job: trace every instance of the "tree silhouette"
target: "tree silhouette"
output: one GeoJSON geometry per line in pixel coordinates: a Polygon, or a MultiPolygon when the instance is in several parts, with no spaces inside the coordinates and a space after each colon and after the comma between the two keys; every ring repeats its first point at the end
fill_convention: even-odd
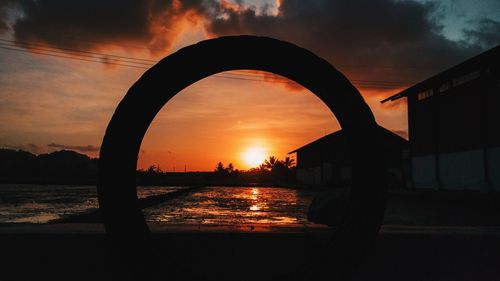
{"type": "Polygon", "coordinates": [[[226,169],[227,172],[230,173],[234,172],[234,165],[231,163],[229,163],[226,169]]]}
{"type": "Polygon", "coordinates": [[[163,172],[160,167],[155,165],[151,165],[147,170],[146,172],[149,174],[153,174],[151,175],[158,174],[162,174],[163,172]]]}
{"type": "Polygon", "coordinates": [[[295,160],[289,157],[286,157],[285,160],[282,161],[283,165],[288,168],[290,168],[295,164],[295,160]]]}
{"type": "Polygon", "coordinates": [[[265,171],[267,171],[266,167],[267,166],[263,163],[259,165],[256,169],[262,172],[265,171]]]}
{"type": "Polygon", "coordinates": [[[226,170],[223,163],[221,162],[219,162],[216,167],[215,171],[219,173],[221,173],[225,171],[226,170]]]}
{"type": "Polygon", "coordinates": [[[270,156],[269,159],[266,159],[263,164],[267,169],[272,170],[276,165],[279,161],[277,157],[273,156],[270,156]]]}

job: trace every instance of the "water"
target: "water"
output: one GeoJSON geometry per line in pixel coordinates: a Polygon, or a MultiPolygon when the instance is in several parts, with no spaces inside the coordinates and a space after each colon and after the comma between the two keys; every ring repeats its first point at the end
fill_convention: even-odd
{"type": "Polygon", "coordinates": [[[220,225],[233,224],[307,224],[306,211],[312,200],[313,193],[284,188],[264,187],[207,187],[198,192],[194,193],[187,197],[179,198],[161,204],[143,211],[148,221],[155,221],[175,223],[206,224],[216,224],[220,225]]]}
{"type": "MultiPolygon", "coordinates": [[[[74,214],[85,212],[98,208],[98,204],[96,190],[95,186],[63,185],[42,185],[20,184],[0,184],[0,223],[45,223],[51,220],[58,219],[74,214]]],[[[138,187],[138,198],[175,191],[181,187],[138,187]]]]}
{"type": "MultiPolygon", "coordinates": [[[[148,222],[161,222],[179,224],[214,224],[218,225],[237,224],[285,224],[290,225],[307,223],[306,211],[315,193],[282,188],[258,187],[206,187],[189,195],[180,197],[143,210],[145,218],[148,222]]],[[[98,208],[96,190],[94,186],[0,184],[0,223],[42,223],[98,208]]],[[[172,192],[185,187],[156,187],[138,187],[138,198],[172,192]]]]}

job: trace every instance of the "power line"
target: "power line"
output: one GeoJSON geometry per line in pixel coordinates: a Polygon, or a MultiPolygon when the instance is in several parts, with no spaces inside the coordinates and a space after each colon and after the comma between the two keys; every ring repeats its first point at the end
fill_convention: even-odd
{"type": "MultiPolygon", "coordinates": [[[[263,82],[282,83],[296,85],[300,85],[297,83],[289,80],[285,78],[277,77],[273,77],[267,81],[264,76],[249,76],[252,77],[260,77],[265,79],[246,78],[245,75],[235,73],[227,73],[212,75],[219,78],[225,78],[238,80],[242,80],[263,82]],[[235,76],[229,76],[227,75],[237,75],[235,76]],[[241,76],[243,77],[236,77],[241,76]]],[[[353,79],[349,80],[354,84],[361,86],[377,88],[390,89],[406,87],[412,83],[394,82],[395,83],[389,82],[380,81],[360,80],[353,79]]]]}
{"type": "MultiPolygon", "coordinates": [[[[406,86],[409,84],[413,84],[412,82],[394,81],[367,80],[359,79],[348,79],[352,82],[355,82],[359,84],[368,84],[373,85],[377,84],[383,86],[406,86]]],[[[245,70],[235,70],[237,71],[232,71],[225,73],[229,75],[246,76],[259,78],[266,77],[266,73],[258,73],[254,70],[253,72],[245,70]],[[234,73],[239,72],[241,73],[234,73]]],[[[285,77],[280,76],[276,74],[269,74],[267,77],[272,80],[268,82],[275,82],[275,80],[282,80],[288,83],[296,83],[289,80],[285,77]]]]}
{"type": "MultiPolygon", "coordinates": [[[[27,50],[23,49],[6,47],[0,46],[0,49],[2,49],[27,53],[31,53],[67,59],[98,63],[111,65],[120,66],[130,67],[142,69],[148,69],[148,67],[113,62],[109,61],[105,62],[98,58],[92,57],[87,57],[88,59],[77,57],[68,56],[49,53],[46,53],[42,51],[27,50]]],[[[297,83],[278,77],[273,77],[273,81],[269,81],[260,79],[240,77],[226,76],[227,75],[215,74],[214,77],[220,78],[251,81],[262,82],[282,83],[293,84],[297,83]]],[[[371,82],[368,80],[352,80],[353,83],[361,86],[374,88],[391,89],[400,87],[404,87],[406,85],[379,84],[377,84],[378,81],[371,82]]],[[[235,75],[251,77],[260,77],[255,75],[248,75],[237,73],[225,73],[231,75],[235,75]]],[[[391,83],[389,82],[383,82],[386,83],[391,83]]]]}
{"type": "Polygon", "coordinates": [[[86,59],[75,57],[52,54],[34,51],[19,49],[12,48],[0,46],[0,49],[15,51],[27,53],[31,53],[35,54],[44,55],[61,58],[68,59],[78,60],[82,61],[99,63],[104,64],[109,64],[119,66],[131,67],[138,68],[147,69],[147,67],[143,67],[132,65],[115,63],[111,62],[104,62],[101,60],[96,60],[86,59]]]}
{"type": "MultiPolygon", "coordinates": [[[[44,45],[22,41],[2,39],[0,41],[7,42],[11,44],[0,43],[1,44],[6,45],[10,47],[19,47],[13,44],[20,44],[26,48],[33,49],[39,51],[43,51],[66,54],[68,53],[60,50],[65,50],[72,53],[72,55],[94,58],[97,58],[92,55],[98,55],[100,60],[101,59],[118,58],[128,60],[134,60],[134,62],[128,61],[129,63],[145,65],[149,67],[153,65],[150,63],[156,63],[156,60],[151,60],[110,54],[106,54],[87,51],[67,48],[62,48],[48,47],[44,45]],[[77,53],[83,53],[83,55],[77,53]],[[147,62],[149,63],[142,63],[147,62]]],[[[256,71],[252,70],[235,70],[227,74],[246,76],[250,76],[260,78],[262,78],[263,74],[256,73],[256,71]]],[[[359,80],[353,79],[350,81],[360,82],[364,83],[365,82],[388,85],[400,84],[403,85],[410,84],[407,82],[389,82],[385,81],[363,80],[359,80]]],[[[286,79],[276,75],[271,75],[272,79],[275,80],[281,79],[285,80],[286,79]]]]}
{"type": "MultiPolygon", "coordinates": [[[[144,69],[150,68],[157,61],[145,59],[93,52],[75,49],[47,47],[43,45],[21,41],[1,39],[4,43],[0,42],[0,49],[50,56],[59,58],[76,60],[111,65],[144,69]],[[21,47],[15,45],[20,43],[21,47]]],[[[265,72],[260,73],[252,70],[235,70],[213,75],[215,77],[229,79],[262,82],[267,82],[293,84],[298,84],[283,77],[273,74],[269,75],[267,81],[265,72]]],[[[382,81],[372,80],[352,79],[353,84],[364,87],[387,89],[401,88],[413,84],[409,82],[393,81],[382,81]]]]}
{"type": "MultiPolygon", "coordinates": [[[[160,47],[155,47],[148,45],[149,46],[141,45],[135,45],[127,43],[128,44],[123,44],[113,43],[107,42],[106,45],[115,46],[129,49],[131,48],[136,49],[149,50],[164,51],[164,48],[160,47]]],[[[80,42],[88,44],[90,43],[95,45],[102,44],[102,41],[96,40],[90,40],[88,39],[84,40],[79,37],[64,35],[60,34],[62,35],[58,35],[59,38],[63,38],[65,41],[80,42]]]]}
{"type": "Polygon", "coordinates": [[[136,61],[131,58],[126,57],[122,56],[103,54],[95,53],[84,53],[84,51],[77,52],[77,50],[67,51],[63,51],[53,48],[42,47],[38,47],[35,45],[25,45],[24,43],[22,47],[17,46],[17,45],[0,42],[0,46],[11,48],[15,48],[17,50],[27,52],[31,52],[39,54],[57,54],[62,55],[66,57],[71,56],[70,58],[77,57],[91,59],[98,59],[102,63],[106,63],[102,60],[111,61],[122,62],[136,65],[140,65],[150,67],[154,64],[140,61],[136,61]]]}
{"type": "Polygon", "coordinates": [[[47,51],[56,52],[60,50],[76,53],[90,54],[95,55],[108,57],[112,57],[130,60],[146,62],[152,63],[156,63],[158,61],[147,59],[130,57],[110,54],[106,54],[88,51],[76,49],[68,48],[56,47],[58,48],[48,46],[41,44],[34,43],[23,41],[3,39],[0,38],[0,41],[7,42],[13,44],[25,46],[29,48],[33,48],[33,47],[46,49],[47,51]]]}

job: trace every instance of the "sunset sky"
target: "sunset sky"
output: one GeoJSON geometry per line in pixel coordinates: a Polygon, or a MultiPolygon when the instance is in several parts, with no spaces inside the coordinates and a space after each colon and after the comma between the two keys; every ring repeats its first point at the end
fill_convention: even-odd
{"type": "MultiPolygon", "coordinates": [[[[128,89],[153,63],[183,47],[205,39],[227,35],[248,34],[268,36],[288,41],[309,49],[327,60],[347,76],[360,91],[374,113],[379,124],[403,136],[407,133],[406,105],[401,103],[382,105],[378,101],[434,74],[500,43],[500,0],[471,1],[463,0],[421,1],[373,0],[351,1],[320,0],[314,1],[293,0],[231,1],[227,0],[111,1],[1,0],[0,5],[0,147],[22,149],[38,154],[68,148],[97,158],[105,129],[117,105],[128,89]]],[[[245,160],[249,150],[284,158],[289,151],[339,129],[336,119],[323,103],[311,93],[304,89],[272,75],[252,72],[233,72],[207,78],[185,89],[165,106],[149,128],[142,145],[138,167],[145,168],[154,164],[166,171],[196,171],[213,170],[218,162],[233,163],[239,170],[252,167],[245,160]]]]}

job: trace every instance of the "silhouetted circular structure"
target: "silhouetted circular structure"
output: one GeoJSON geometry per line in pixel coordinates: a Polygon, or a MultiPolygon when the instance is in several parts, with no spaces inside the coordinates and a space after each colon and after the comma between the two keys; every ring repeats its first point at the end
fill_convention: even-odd
{"type": "MultiPolygon", "coordinates": [[[[132,86],[118,106],[107,128],[100,151],[98,190],[99,202],[105,225],[106,231],[114,237],[133,237],[123,240],[132,243],[142,243],[147,240],[150,232],[138,205],[135,179],[138,154],[142,140],[152,120],[164,105],[181,90],[206,77],[225,71],[243,69],[259,70],[275,73],[299,83],[320,98],[336,116],[350,144],[353,178],[347,215],[342,224],[335,228],[332,254],[340,264],[337,270],[349,272],[366,250],[373,242],[379,230],[385,207],[385,172],[373,114],[355,87],[338,71],[329,63],[307,50],[286,42],[264,37],[246,36],[234,36],[207,40],[184,48],[168,56],[144,73],[142,77],[132,86]]],[[[142,247],[135,245],[136,249],[142,247]]]]}

